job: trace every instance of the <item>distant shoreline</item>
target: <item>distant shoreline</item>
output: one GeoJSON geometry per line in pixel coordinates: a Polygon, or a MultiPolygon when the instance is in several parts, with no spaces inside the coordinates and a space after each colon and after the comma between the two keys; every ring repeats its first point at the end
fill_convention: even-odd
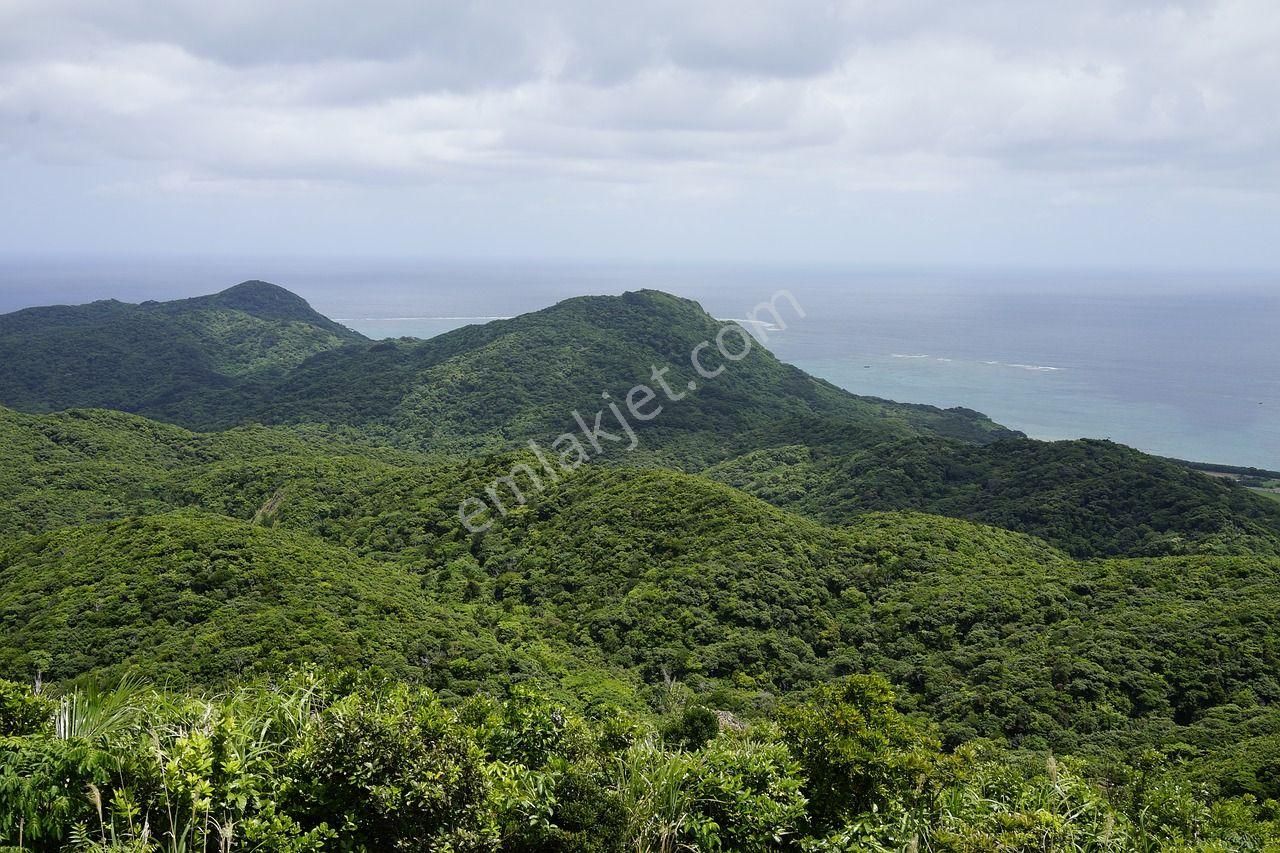
{"type": "Polygon", "coordinates": [[[1265,479],[1280,479],[1280,471],[1251,467],[1226,465],[1214,463],[1190,461],[1171,457],[1165,457],[1167,460],[1186,467],[1206,473],[1229,476],[1237,478],[1248,477],[1253,477],[1265,479]]]}
{"type": "Polygon", "coordinates": [[[1267,469],[1196,462],[1166,457],[1170,461],[1185,467],[1216,478],[1227,479],[1265,497],[1280,501],[1280,472],[1267,469]]]}

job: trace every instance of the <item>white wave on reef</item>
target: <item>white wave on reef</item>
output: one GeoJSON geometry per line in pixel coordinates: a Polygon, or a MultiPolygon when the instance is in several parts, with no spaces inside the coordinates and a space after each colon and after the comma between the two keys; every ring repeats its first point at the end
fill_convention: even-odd
{"type": "Polygon", "coordinates": [[[946,357],[933,356],[928,354],[906,354],[892,353],[892,358],[917,360],[928,359],[942,363],[952,363],[954,359],[946,357]]]}
{"type": "MultiPolygon", "coordinates": [[[[979,363],[986,365],[1006,367],[1037,372],[1052,372],[1061,371],[1067,369],[1061,367],[1020,363],[1008,363],[995,360],[984,360],[979,363]]],[[[943,357],[926,354],[912,354],[892,353],[892,358],[901,359],[919,360],[926,359],[942,363],[955,363],[955,358],[943,357]]]]}
{"type": "Polygon", "coordinates": [[[1051,372],[1064,370],[1064,368],[1053,366],[1035,365],[1019,363],[1006,363],[998,361],[982,361],[983,364],[995,366],[1002,366],[1032,371],[1045,372],[1051,372]]]}

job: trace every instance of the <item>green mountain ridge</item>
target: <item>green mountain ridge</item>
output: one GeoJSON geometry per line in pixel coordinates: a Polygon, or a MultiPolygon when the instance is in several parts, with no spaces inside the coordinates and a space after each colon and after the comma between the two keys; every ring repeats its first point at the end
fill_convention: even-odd
{"type": "Polygon", "coordinates": [[[787,445],[753,452],[708,468],[703,473],[787,508],[832,523],[845,523],[868,511],[907,509],[978,521],[1041,536],[1076,556],[1161,555],[1191,552],[1280,554],[1277,515],[1258,496],[1230,481],[1204,476],[1179,464],[1098,439],[1046,442],[1024,439],[1004,439],[979,446],[953,441],[912,438],[864,449],[848,444],[787,445]]]}
{"type": "Polygon", "coordinates": [[[32,308],[0,316],[0,403],[31,411],[46,411],[77,407],[105,407],[161,416],[197,390],[228,389],[247,379],[281,374],[316,353],[364,338],[313,311],[303,300],[280,287],[260,282],[246,282],[221,293],[166,303],[152,302],[135,305],[111,300],[84,305],[32,308]]]}
{"type": "MultiPolygon", "coordinates": [[[[278,423],[317,422],[385,427],[399,443],[420,448],[505,447],[570,425],[572,409],[596,410],[602,390],[625,394],[631,385],[650,382],[653,367],[671,366],[676,387],[694,375],[688,357],[699,342],[713,339],[722,326],[693,302],[650,290],[613,297],[579,297],[518,318],[459,329],[426,341],[404,339],[370,343],[317,314],[286,290],[260,282],[248,282],[214,296],[137,306],[101,302],[79,308],[30,309],[0,318],[0,342],[24,332],[23,346],[35,335],[55,336],[72,321],[82,338],[116,317],[170,318],[180,330],[188,318],[230,311],[294,328],[300,323],[331,336],[304,357],[271,361],[272,371],[256,370],[257,361],[233,362],[215,376],[191,376],[189,383],[141,406],[120,407],[194,428],[221,428],[253,420],[278,423]]],[[[833,415],[883,425],[888,432],[948,434],[974,441],[1012,434],[973,412],[895,403],[852,395],[777,361],[759,346],[746,359],[669,414],[654,428],[683,434],[746,428],[743,414],[772,404],[777,414],[833,415]]],[[[96,375],[86,375],[82,399],[74,399],[76,374],[61,377],[61,391],[37,402],[31,395],[68,368],[32,359],[15,340],[8,352],[15,368],[34,377],[26,383],[36,389],[24,396],[10,383],[0,386],[0,404],[32,410],[100,406],[96,375]]],[[[177,344],[208,348],[198,362],[226,362],[221,340],[210,334],[177,344]]],[[[91,354],[103,370],[123,355],[101,342],[104,351],[91,354]]],[[[174,346],[175,331],[156,345],[174,346]]]]}

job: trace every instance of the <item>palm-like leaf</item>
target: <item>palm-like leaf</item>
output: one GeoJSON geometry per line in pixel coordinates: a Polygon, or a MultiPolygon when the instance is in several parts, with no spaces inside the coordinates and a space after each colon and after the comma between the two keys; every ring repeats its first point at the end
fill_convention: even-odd
{"type": "Polygon", "coordinates": [[[64,740],[77,739],[101,741],[126,731],[137,724],[142,714],[144,686],[140,681],[126,676],[113,688],[105,690],[94,684],[76,690],[62,697],[55,713],[55,732],[57,737],[64,740]]]}

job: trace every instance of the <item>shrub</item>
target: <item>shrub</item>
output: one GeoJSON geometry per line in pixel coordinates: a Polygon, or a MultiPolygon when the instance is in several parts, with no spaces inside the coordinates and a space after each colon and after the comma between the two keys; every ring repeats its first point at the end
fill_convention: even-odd
{"type": "Polygon", "coordinates": [[[29,688],[10,681],[0,679],[0,737],[24,736],[47,730],[52,726],[54,704],[51,701],[32,692],[29,688]]]}
{"type": "Polygon", "coordinates": [[[809,803],[809,816],[817,828],[831,827],[874,809],[883,810],[891,804],[913,807],[939,786],[943,761],[939,741],[894,709],[894,696],[887,682],[879,676],[854,676],[816,689],[810,701],[785,707],[779,715],[784,741],[801,766],[806,781],[803,789],[809,803]]]}
{"type": "Polygon", "coordinates": [[[702,748],[719,733],[719,717],[714,711],[700,705],[688,705],[678,714],[666,721],[662,729],[663,740],[669,745],[689,751],[695,751],[702,748]]]}
{"type": "Polygon", "coordinates": [[[341,849],[383,849],[462,846],[479,842],[486,788],[481,752],[448,711],[433,696],[402,686],[379,697],[346,696],[324,711],[303,730],[299,745],[288,755],[289,797],[294,810],[317,825],[325,822],[339,831],[341,849]]]}

